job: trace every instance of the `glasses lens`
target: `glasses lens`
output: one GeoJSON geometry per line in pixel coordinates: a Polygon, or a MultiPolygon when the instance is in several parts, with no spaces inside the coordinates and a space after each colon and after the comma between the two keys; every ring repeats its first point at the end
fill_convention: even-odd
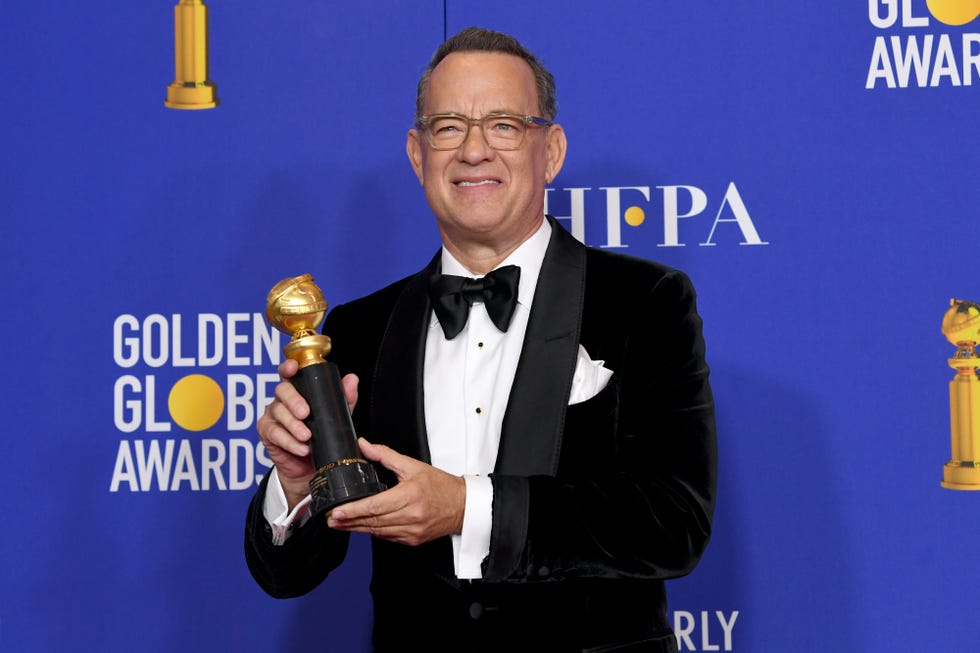
{"type": "MultiPolygon", "coordinates": [[[[519,116],[491,114],[483,118],[480,122],[484,137],[490,147],[500,150],[513,150],[519,148],[523,142],[527,126],[523,118],[519,116]]],[[[471,121],[465,117],[452,115],[435,115],[427,119],[427,134],[433,148],[450,150],[460,147],[466,139],[471,121]]]]}
{"type": "Polygon", "coordinates": [[[453,116],[432,116],[428,122],[428,136],[434,148],[441,149],[453,149],[460,146],[465,139],[469,123],[464,118],[453,116]]]}
{"type": "Polygon", "coordinates": [[[495,116],[486,116],[483,122],[483,129],[485,137],[489,145],[496,149],[506,150],[518,148],[522,143],[526,127],[524,120],[519,117],[503,115],[495,116]]]}

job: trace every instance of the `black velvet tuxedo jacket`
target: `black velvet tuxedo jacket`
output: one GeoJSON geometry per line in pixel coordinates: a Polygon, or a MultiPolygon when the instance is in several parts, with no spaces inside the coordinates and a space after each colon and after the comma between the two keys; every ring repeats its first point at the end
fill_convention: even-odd
{"type": "MultiPolygon", "coordinates": [[[[553,232],[539,277],[522,352],[504,420],[494,473],[491,546],[480,581],[459,581],[454,576],[450,538],[445,537],[416,548],[372,539],[374,622],[375,651],[538,651],[549,653],[572,651],[675,651],[677,644],[668,624],[664,580],[690,573],[708,543],[716,489],[716,451],[714,409],[694,288],[683,273],[655,263],[583,246],[550,217],[553,232]],[[568,406],[579,344],[615,373],[606,388],[588,401],[568,406]]],[[[430,312],[426,279],[441,261],[438,254],[426,269],[366,297],[332,309],[322,330],[334,341],[331,356],[343,375],[352,371],[360,377],[359,399],[353,415],[358,434],[420,460],[430,462],[423,411],[423,359],[430,312]]],[[[323,518],[313,518],[280,547],[271,545],[271,531],[262,514],[265,482],[252,501],[247,519],[245,544],[248,566],[261,587],[275,597],[293,597],[310,591],[344,560],[350,536],[328,529],[323,518]]],[[[396,481],[386,470],[378,470],[390,486],[396,481]]]]}

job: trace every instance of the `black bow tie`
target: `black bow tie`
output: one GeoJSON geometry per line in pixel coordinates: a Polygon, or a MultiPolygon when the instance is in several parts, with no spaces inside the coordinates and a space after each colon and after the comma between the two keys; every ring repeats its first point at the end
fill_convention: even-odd
{"type": "Polygon", "coordinates": [[[482,301],[494,325],[502,331],[506,331],[515,311],[518,298],[518,285],[521,268],[512,264],[492,271],[480,279],[452,275],[434,274],[430,280],[429,293],[433,308],[447,338],[452,339],[456,337],[466,324],[470,307],[474,301],[482,301]]]}

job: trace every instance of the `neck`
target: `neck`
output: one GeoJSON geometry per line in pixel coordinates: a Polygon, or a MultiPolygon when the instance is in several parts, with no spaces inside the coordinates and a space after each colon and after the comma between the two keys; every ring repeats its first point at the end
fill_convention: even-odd
{"type": "Polygon", "coordinates": [[[445,230],[440,229],[443,244],[456,260],[474,275],[484,275],[493,270],[528,239],[535,234],[541,226],[539,222],[509,239],[491,238],[475,238],[471,236],[460,237],[445,230]]]}

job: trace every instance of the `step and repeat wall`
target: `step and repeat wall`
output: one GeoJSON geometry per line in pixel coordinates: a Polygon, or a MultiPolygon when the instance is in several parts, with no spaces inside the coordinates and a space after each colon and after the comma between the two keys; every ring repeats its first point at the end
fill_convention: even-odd
{"type": "Polygon", "coordinates": [[[364,651],[370,636],[369,541],[357,536],[345,565],[309,596],[281,601],[267,597],[249,577],[242,548],[244,510],[270,462],[255,433],[255,421],[271,397],[286,338],[264,321],[265,295],[279,279],[311,272],[332,306],[362,295],[420,268],[438,248],[438,233],[404,152],[419,74],[444,36],[474,24],[514,34],[554,72],[569,149],[565,167],[547,193],[547,210],[584,243],[659,261],[687,271],[698,289],[717,404],[720,465],[714,539],[696,571],[667,585],[680,651],[768,652],[970,650],[980,603],[980,494],[939,486],[951,451],[948,359],[956,352],[939,327],[952,298],[980,301],[980,263],[975,261],[980,200],[980,3],[961,0],[852,0],[836,3],[581,1],[252,2],[209,1],[210,71],[220,105],[189,112],[163,106],[174,73],[174,0],[104,4],[12,1],[4,4],[0,65],[3,72],[0,270],[3,286],[3,536],[0,540],[0,651],[364,651]]]}

